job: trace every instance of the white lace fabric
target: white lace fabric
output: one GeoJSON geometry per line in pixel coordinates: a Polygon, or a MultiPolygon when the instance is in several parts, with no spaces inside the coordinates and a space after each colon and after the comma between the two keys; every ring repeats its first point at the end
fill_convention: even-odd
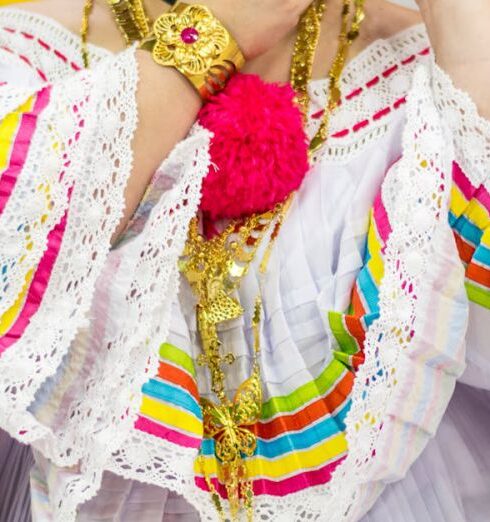
{"type": "MultiPolygon", "coordinates": [[[[0,357],[0,424],[18,438],[33,445],[60,466],[74,466],[72,476],[51,502],[57,521],[74,520],[77,506],[95,494],[104,470],[174,490],[184,496],[208,522],[217,518],[208,494],[195,488],[193,470],[194,452],[131,430],[141,401],[141,386],[157,369],[157,349],[168,333],[170,308],[178,291],[176,261],[184,243],[188,222],[197,210],[201,180],[208,168],[209,133],[197,126],[160,169],[176,182],[153,209],[142,233],[110,253],[109,241],[123,208],[123,190],[131,168],[131,140],[137,121],[135,101],[137,73],[132,49],[116,57],[102,57],[98,69],[52,85],[51,104],[33,141],[29,158],[0,224],[0,231],[19,251],[25,238],[16,236],[11,224],[20,216],[31,222],[40,212],[34,196],[27,204],[24,196],[35,182],[53,185],[54,211],[39,227],[25,262],[34,267],[46,248],[46,236],[68,208],[68,223],[61,251],[42,306],[21,339],[0,357]],[[84,368],[86,379],[66,386],[64,396],[50,398],[51,405],[36,409],[36,392],[62,365],[65,378],[84,368]],[[54,183],[61,156],[43,163],[47,145],[60,138],[71,162],[62,184],[54,183]],[[76,144],[69,139],[82,118],[85,126],[76,144]],[[105,314],[107,321],[102,330],[98,327],[97,314],[105,314]],[[75,186],[69,202],[68,190],[75,186]]],[[[415,73],[407,107],[402,160],[389,171],[382,189],[392,229],[385,253],[385,274],[380,289],[380,318],[369,328],[365,346],[366,361],[357,374],[347,426],[349,453],[328,484],[283,497],[256,497],[256,519],[266,521],[357,520],[376,498],[386,482],[400,477],[420,452],[438,424],[463,365],[467,306],[464,290],[464,275],[446,222],[452,159],[459,158],[475,185],[489,179],[489,124],[480,118],[470,98],[457,91],[442,72],[423,66],[415,73]],[[437,396],[423,398],[432,406],[430,419],[415,416],[409,407],[422,399],[410,385],[413,375],[424,371],[438,372],[437,396]],[[450,342],[441,340],[445,332],[432,332],[434,309],[440,295],[451,295],[450,305],[458,311],[459,320],[453,325],[450,342]],[[389,447],[391,433],[398,428],[411,451],[389,447]],[[443,122],[449,112],[460,115],[443,122]]],[[[386,107],[395,112],[393,90],[382,85],[391,77],[382,75],[378,83],[336,116],[334,129],[341,130],[368,118],[372,124],[344,136],[319,154],[347,163],[385,132],[390,119],[373,118],[386,107]],[[374,104],[367,92],[376,92],[377,100],[374,104]]],[[[9,10],[0,16],[0,23],[19,24],[23,30],[50,32],[47,20],[9,10]]],[[[378,75],[382,51],[375,46],[347,69],[355,83],[354,67],[363,68],[362,80],[368,82],[372,71],[378,75]]],[[[423,50],[420,27],[392,42],[404,60],[423,50]]],[[[25,272],[17,272],[3,298],[0,313],[11,305],[23,284],[25,272]]],[[[1,88],[1,107],[7,112],[26,94],[1,88]]],[[[78,42],[68,42],[64,31],[65,53],[78,53],[78,42]]],[[[68,75],[66,62],[64,71],[53,68],[53,81],[68,75]]],[[[0,249],[1,261],[16,254],[0,249]]],[[[41,63],[44,50],[32,60],[41,63]]],[[[385,70],[394,66],[391,54],[385,70]]]]}

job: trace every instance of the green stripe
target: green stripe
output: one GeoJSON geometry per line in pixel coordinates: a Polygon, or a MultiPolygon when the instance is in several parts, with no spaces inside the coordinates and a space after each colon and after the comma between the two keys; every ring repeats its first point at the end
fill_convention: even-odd
{"type": "Polygon", "coordinates": [[[344,374],[348,371],[343,363],[333,359],[318,378],[300,387],[290,394],[286,396],[273,397],[268,401],[263,404],[261,418],[265,420],[269,419],[279,413],[289,413],[301,407],[316,398],[325,394],[335,383],[344,374]]]}
{"type": "Polygon", "coordinates": [[[465,284],[469,300],[475,303],[488,309],[490,309],[490,291],[475,284],[467,280],[465,284]]]}
{"type": "Polygon", "coordinates": [[[179,366],[185,370],[194,377],[196,376],[196,373],[193,359],[186,353],[182,350],[168,343],[163,343],[160,348],[160,357],[174,364],[179,366]]]}
{"type": "Polygon", "coordinates": [[[332,311],[328,313],[329,324],[332,332],[335,337],[342,352],[351,355],[356,354],[359,350],[357,343],[351,334],[347,330],[344,325],[343,319],[344,315],[338,312],[332,311]]]}

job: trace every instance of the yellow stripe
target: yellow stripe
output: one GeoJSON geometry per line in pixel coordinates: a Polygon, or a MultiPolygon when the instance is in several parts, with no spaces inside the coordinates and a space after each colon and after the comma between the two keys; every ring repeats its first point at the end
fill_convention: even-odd
{"type": "Polygon", "coordinates": [[[371,223],[369,229],[367,241],[368,250],[371,256],[368,265],[370,273],[378,286],[381,282],[384,274],[384,265],[381,253],[381,242],[377,234],[377,231],[373,215],[371,213],[371,223]]]}
{"type": "Polygon", "coordinates": [[[476,199],[472,199],[465,214],[468,219],[479,228],[483,230],[490,225],[490,220],[489,213],[486,208],[481,205],[476,199]]]}
{"type": "MultiPolygon", "coordinates": [[[[295,472],[316,468],[324,464],[347,451],[347,442],[344,434],[341,433],[323,443],[311,449],[303,451],[297,451],[274,460],[269,460],[262,457],[252,457],[245,460],[249,478],[261,477],[277,479],[295,472]]],[[[216,476],[218,472],[216,458],[213,456],[206,456],[195,462],[195,474],[202,475],[203,471],[208,476],[216,476]]]]}
{"type": "Polygon", "coordinates": [[[25,299],[29,289],[31,281],[33,276],[34,271],[32,268],[27,274],[25,278],[25,282],[23,287],[21,291],[16,300],[10,308],[6,310],[0,318],[0,336],[3,336],[9,330],[21,311],[24,305],[25,299]]]}
{"type": "Polygon", "coordinates": [[[31,111],[34,103],[34,97],[30,97],[25,103],[3,118],[0,122],[0,171],[4,171],[8,164],[11,152],[11,149],[15,139],[16,134],[18,130],[23,113],[31,111]]]}
{"type": "Polygon", "coordinates": [[[184,412],[165,403],[158,401],[144,395],[140,411],[145,416],[152,418],[169,426],[170,427],[174,426],[175,427],[201,437],[203,433],[202,422],[192,415],[188,413],[184,412]]]}
{"type": "Polygon", "coordinates": [[[458,187],[454,183],[451,190],[450,204],[450,208],[453,214],[457,217],[461,216],[465,210],[468,205],[468,201],[458,187]]]}

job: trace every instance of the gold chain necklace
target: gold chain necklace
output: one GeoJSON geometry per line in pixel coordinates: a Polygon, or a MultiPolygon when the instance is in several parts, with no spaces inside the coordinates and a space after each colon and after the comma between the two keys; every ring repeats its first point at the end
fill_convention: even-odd
{"type": "MultiPolygon", "coordinates": [[[[250,428],[259,421],[262,407],[262,389],[258,357],[259,353],[260,297],[257,298],[252,324],[254,335],[254,355],[251,376],[240,385],[232,401],[225,394],[225,373],[223,367],[234,362],[233,353],[222,354],[218,330],[220,324],[239,317],[244,313],[240,303],[233,297],[256,254],[258,247],[274,222],[274,229],[260,266],[260,272],[265,273],[272,248],[294,195],[290,195],[285,204],[277,205],[273,211],[248,217],[241,224],[231,223],[223,233],[208,241],[198,233],[197,217],[192,222],[180,269],[188,281],[198,300],[196,308],[197,327],[201,338],[202,353],[198,360],[198,364],[207,366],[211,377],[211,388],[218,402],[202,399],[204,437],[214,439],[219,481],[224,484],[229,502],[231,520],[238,520],[241,498],[249,521],[253,521],[253,497],[252,480],[248,477],[245,459],[254,455],[258,440],[250,428]]],[[[309,109],[308,85],[311,78],[314,59],[319,40],[322,19],[326,6],[326,0],[315,0],[300,19],[291,68],[291,84],[298,94],[298,102],[306,122],[309,109]]],[[[355,11],[350,25],[351,0],[343,0],[342,17],[337,53],[329,72],[329,89],[326,108],[318,130],[310,144],[310,152],[314,152],[327,140],[330,115],[340,100],[340,79],[346,60],[348,49],[357,36],[364,16],[364,0],[354,0],[355,11]]],[[[206,469],[204,456],[199,454],[198,465],[209,489],[220,520],[226,520],[225,511],[219,495],[206,469]]]]}
{"type": "MultiPolygon", "coordinates": [[[[149,36],[150,32],[150,21],[147,15],[144,5],[143,0],[106,0],[106,2],[111,9],[116,23],[128,46],[149,36]]],[[[88,37],[90,15],[93,9],[94,0],[85,0],[80,30],[81,44],[81,51],[84,67],[88,68],[90,64],[87,39],[88,37]]]]}
{"type": "Polygon", "coordinates": [[[86,0],[84,5],[81,26],[80,30],[81,42],[81,51],[84,68],[89,68],[89,56],[87,38],[88,40],[89,22],[89,18],[91,13],[93,9],[93,0],[86,0]]]}

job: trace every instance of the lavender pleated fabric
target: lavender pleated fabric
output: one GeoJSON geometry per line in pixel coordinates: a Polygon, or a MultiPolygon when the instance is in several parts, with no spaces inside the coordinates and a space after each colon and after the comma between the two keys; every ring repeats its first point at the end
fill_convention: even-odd
{"type": "Polygon", "coordinates": [[[33,463],[33,459],[30,448],[15,441],[4,431],[0,430],[0,522],[31,522],[31,508],[29,482],[29,473],[33,463]]]}
{"type": "Polygon", "coordinates": [[[462,384],[458,384],[448,409],[442,421],[435,438],[431,440],[421,456],[415,463],[402,481],[389,485],[368,514],[360,522],[490,522],[490,454],[485,443],[490,436],[490,391],[470,387],[462,384]]]}

